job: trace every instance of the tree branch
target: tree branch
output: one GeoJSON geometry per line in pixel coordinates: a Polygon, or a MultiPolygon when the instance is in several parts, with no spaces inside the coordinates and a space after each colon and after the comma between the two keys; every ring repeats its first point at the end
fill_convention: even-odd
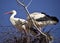
{"type": "Polygon", "coordinates": [[[31,21],[37,30],[43,35],[47,38],[48,38],[47,35],[42,32],[35,24],[34,20],[30,17],[30,14],[27,8],[31,3],[33,1],[31,0],[27,6],[24,6],[26,5],[22,3],[18,0],[17,1],[18,3],[23,6],[26,12],[27,12],[27,16],[29,16],[29,17],[31,20],[31,21]]]}
{"type": "Polygon", "coordinates": [[[20,5],[25,6],[24,3],[23,3],[18,0],[16,0],[20,5]]]}
{"type": "Polygon", "coordinates": [[[30,3],[31,5],[32,0],[31,0],[26,7],[29,7],[30,3]]]}

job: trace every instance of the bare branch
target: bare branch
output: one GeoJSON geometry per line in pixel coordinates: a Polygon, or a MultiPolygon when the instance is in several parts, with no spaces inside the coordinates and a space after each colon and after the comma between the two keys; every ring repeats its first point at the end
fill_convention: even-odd
{"type": "Polygon", "coordinates": [[[18,0],[16,1],[21,5],[25,7],[24,3],[23,3],[18,0]]]}
{"type": "Polygon", "coordinates": [[[46,34],[45,34],[40,30],[39,29],[36,25],[33,19],[30,17],[30,14],[27,8],[31,3],[33,1],[31,0],[27,6],[24,6],[26,5],[22,3],[18,0],[17,1],[18,3],[23,6],[26,12],[27,12],[27,16],[29,16],[29,17],[31,20],[31,21],[37,30],[43,35],[47,38],[49,39],[46,34]]]}
{"type": "Polygon", "coordinates": [[[31,5],[32,0],[31,0],[26,7],[29,7],[30,3],[31,5]]]}
{"type": "Polygon", "coordinates": [[[18,3],[23,6],[27,8],[28,7],[29,7],[30,3],[31,5],[32,0],[29,2],[27,6],[24,6],[26,5],[18,0],[17,1],[18,3]]]}

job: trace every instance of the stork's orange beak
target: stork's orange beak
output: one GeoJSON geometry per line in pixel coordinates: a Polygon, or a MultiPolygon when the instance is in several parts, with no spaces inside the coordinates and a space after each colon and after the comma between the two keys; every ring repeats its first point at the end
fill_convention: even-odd
{"type": "Polygon", "coordinates": [[[5,12],[7,13],[3,13],[6,14],[12,14],[12,12],[5,12]]]}

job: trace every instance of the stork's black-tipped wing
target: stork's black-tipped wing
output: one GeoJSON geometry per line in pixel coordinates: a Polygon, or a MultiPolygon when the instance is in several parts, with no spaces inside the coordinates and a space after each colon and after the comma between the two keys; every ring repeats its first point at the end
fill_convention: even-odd
{"type": "Polygon", "coordinates": [[[37,22],[42,21],[46,21],[50,20],[58,22],[60,21],[57,19],[57,17],[47,15],[46,13],[42,12],[40,13],[45,15],[45,17],[36,19],[36,21],[39,21],[37,22]]]}

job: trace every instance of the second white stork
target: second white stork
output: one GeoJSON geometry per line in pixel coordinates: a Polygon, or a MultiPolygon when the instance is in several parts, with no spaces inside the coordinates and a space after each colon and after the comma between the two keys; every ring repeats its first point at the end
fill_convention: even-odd
{"type": "MultiPolygon", "coordinates": [[[[57,24],[59,21],[56,17],[47,15],[47,14],[43,12],[39,13],[40,12],[35,12],[31,14],[30,15],[30,16],[34,21],[37,27],[40,28],[41,28],[48,25],[53,24],[57,24]]],[[[29,22],[30,26],[32,26],[32,23],[30,18],[29,17],[28,15],[27,19],[29,22]]]]}

